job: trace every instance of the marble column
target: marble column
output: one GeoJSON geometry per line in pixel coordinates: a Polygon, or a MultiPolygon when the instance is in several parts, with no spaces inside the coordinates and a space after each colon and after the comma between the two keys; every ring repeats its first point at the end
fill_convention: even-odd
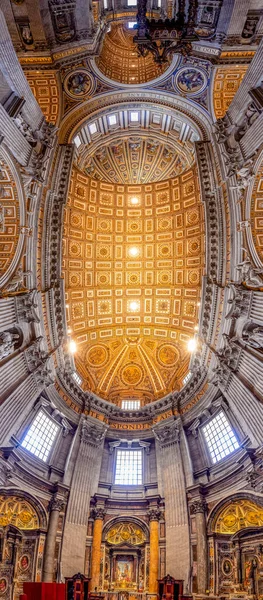
{"type": "Polygon", "coordinates": [[[55,553],[55,546],[57,531],[58,527],[59,515],[65,504],[64,500],[56,498],[56,496],[53,496],[49,504],[49,520],[44,552],[43,565],[43,582],[53,582],[54,563],[55,553]]]}
{"type": "Polygon", "coordinates": [[[149,518],[150,540],[150,557],[149,580],[149,594],[157,594],[158,590],[158,581],[159,553],[159,525],[160,511],[157,509],[151,509],[148,513],[149,518]]]}
{"type": "Polygon", "coordinates": [[[195,515],[196,521],[197,550],[197,578],[198,594],[205,594],[207,589],[208,567],[208,550],[207,545],[206,522],[205,516],[206,508],[206,503],[203,498],[201,498],[194,501],[190,506],[190,513],[195,515]]]}
{"type": "Polygon", "coordinates": [[[95,592],[95,589],[99,587],[100,567],[100,561],[101,547],[102,535],[103,523],[105,512],[103,508],[95,508],[92,512],[94,519],[93,537],[92,546],[91,569],[91,590],[95,592]]]}
{"type": "Polygon", "coordinates": [[[84,573],[87,529],[90,511],[90,499],[97,491],[105,435],[107,427],[91,417],[84,418],[82,417],[80,421],[78,431],[76,437],[76,445],[74,449],[74,462],[71,466],[72,470],[72,477],[70,487],[70,494],[63,537],[62,554],[62,570],[63,576],[71,576],[78,572],[84,573]]]}

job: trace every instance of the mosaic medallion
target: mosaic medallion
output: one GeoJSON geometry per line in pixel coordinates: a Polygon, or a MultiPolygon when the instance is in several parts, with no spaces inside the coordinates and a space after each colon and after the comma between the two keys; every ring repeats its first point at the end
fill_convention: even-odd
{"type": "Polygon", "coordinates": [[[129,364],[123,368],[121,374],[121,378],[124,384],[129,385],[133,385],[131,386],[137,385],[140,383],[143,377],[143,372],[140,366],[132,364],[129,364]]]}
{"type": "Polygon", "coordinates": [[[189,95],[199,95],[204,90],[207,85],[207,78],[204,72],[199,69],[192,67],[188,68],[184,67],[178,71],[174,79],[174,84],[178,91],[181,93],[189,95]]]}
{"type": "Polygon", "coordinates": [[[67,75],[64,81],[64,89],[68,96],[75,99],[81,99],[91,95],[94,91],[95,83],[93,78],[88,71],[82,70],[75,70],[72,74],[72,72],[67,75]]]}
{"type": "Polygon", "coordinates": [[[158,349],[157,354],[157,358],[160,363],[165,366],[174,366],[178,361],[179,357],[179,353],[178,351],[173,345],[169,344],[164,344],[158,349]]]}

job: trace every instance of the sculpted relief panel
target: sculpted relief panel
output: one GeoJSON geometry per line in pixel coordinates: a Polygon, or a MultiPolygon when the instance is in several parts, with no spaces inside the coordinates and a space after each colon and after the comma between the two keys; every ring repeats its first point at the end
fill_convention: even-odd
{"type": "Polygon", "coordinates": [[[64,222],[64,249],[63,266],[65,282],[68,326],[77,345],[75,364],[84,381],[83,389],[90,389],[102,397],[119,404],[124,397],[135,397],[141,399],[142,404],[152,401],[180,387],[189,363],[187,341],[193,336],[198,319],[199,304],[204,261],[204,215],[200,200],[196,171],[192,169],[175,179],[154,184],[132,186],[116,185],[92,180],[74,167],[64,222]]]}

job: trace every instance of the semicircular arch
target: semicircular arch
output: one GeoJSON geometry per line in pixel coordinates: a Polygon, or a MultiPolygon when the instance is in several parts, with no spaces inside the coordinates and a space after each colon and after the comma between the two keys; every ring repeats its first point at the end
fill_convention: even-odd
{"type": "Polygon", "coordinates": [[[223,499],[213,508],[208,517],[208,533],[223,533],[227,535],[232,535],[242,528],[248,528],[253,526],[253,522],[252,512],[254,511],[262,514],[257,516],[260,521],[259,525],[263,525],[263,499],[255,494],[247,494],[241,492],[223,499]],[[218,528],[225,517],[229,518],[223,526],[224,531],[218,531],[218,528]],[[237,512],[238,507],[242,513],[242,521],[243,525],[239,527],[239,518],[237,512]],[[248,519],[244,520],[244,516],[248,515],[248,519]],[[232,519],[230,518],[232,514],[232,519]]]}
{"type": "MultiPolygon", "coordinates": [[[[48,520],[46,511],[43,505],[40,500],[34,497],[26,491],[22,491],[16,488],[10,488],[7,490],[2,490],[0,496],[0,504],[6,504],[10,498],[11,503],[15,503],[21,507],[21,512],[27,513],[26,507],[32,507],[32,519],[28,520],[31,515],[22,515],[20,520],[21,524],[20,525],[18,516],[18,522],[14,523],[10,519],[7,524],[13,524],[20,529],[32,529],[41,528],[46,529],[48,520]],[[25,505],[25,511],[23,508],[23,502],[25,505]],[[35,521],[35,527],[31,526],[35,521]],[[38,523],[36,523],[36,519],[37,517],[38,523]]],[[[1,511],[1,517],[3,516],[1,511]]]]}
{"type": "MultiPolygon", "coordinates": [[[[116,518],[113,518],[106,522],[103,529],[102,538],[103,541],[106,541],[106,538],[110,531],[115,527],[117,528],[122,525],[128,524],[132,524],[139,528],[144,533],[146,542],[149,541],[149,528],[147,524],[142,520],[137,517],[125,517],[121,516],[116,518]]],[[[125,543],[125,540],[122,541],[125,543]]]]}
{"type": "Polygon", "coordinates": [[[70,143],[79,128],[91,117],[106,109],[110,111],[128,103],[130,110],[142,106],[149,105],[158,107],[177,112],[184,116],[191,123],[193,123],[198,130],[200,135],[200,139],[205,140],[210,139],[212,131],[212,119],[208,112],[196,102],[173,93],[155,90],[141,90],[137,89],[132,91],[125,90],[113,93],[101,94],[86,101],[69,111],[61,123],[59,139],[59,143],[70,143]]]}

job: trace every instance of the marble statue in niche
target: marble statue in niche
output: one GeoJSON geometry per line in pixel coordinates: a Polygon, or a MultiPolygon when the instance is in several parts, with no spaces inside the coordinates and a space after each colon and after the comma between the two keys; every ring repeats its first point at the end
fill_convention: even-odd
{"type": "Polygon", "coordinates": [[[8,330],[6,331],[0,332],[0,361],[2,360],[13,353],[21,344],[21,335],[17,332],[14,330],[8,330]]]}
{"type": "Polygon", "coordinates": [[[20,18],[22,19],[17,19],[17,25],[21,40],[26,48],[33,45],[34,43],[33,35],[31,29],[30,22],[26,19],[20,18]]]}

